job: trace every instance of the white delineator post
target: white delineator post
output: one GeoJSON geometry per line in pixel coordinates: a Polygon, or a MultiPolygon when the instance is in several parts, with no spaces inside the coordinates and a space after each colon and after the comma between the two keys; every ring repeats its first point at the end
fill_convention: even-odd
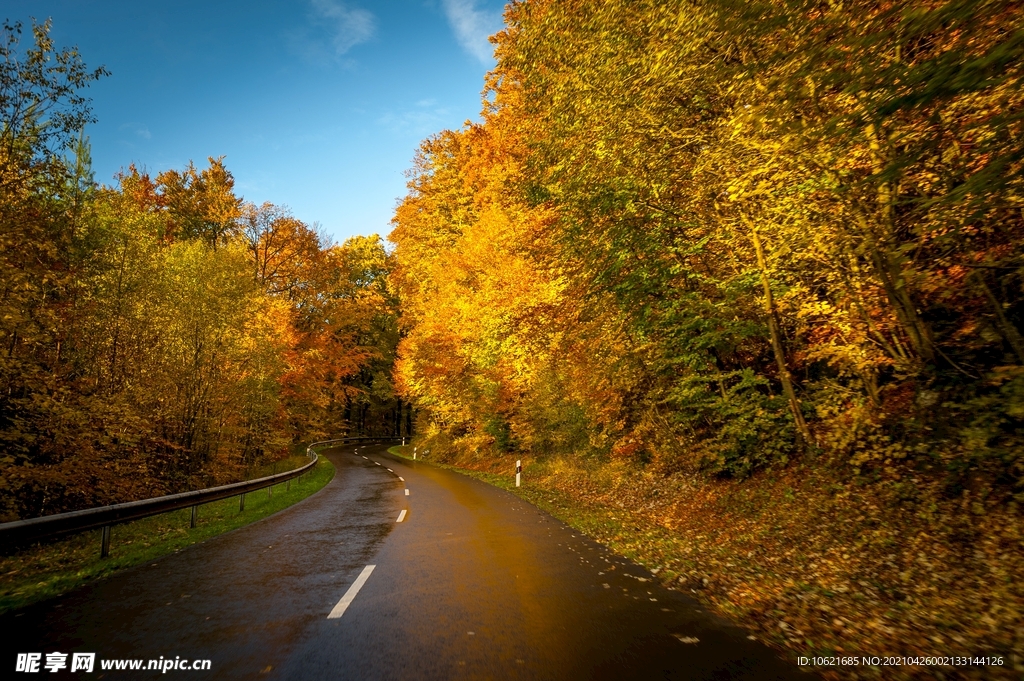
{"type": "Polygon", "coordinates": [[[516,487],[520,487],[521,479],[521,460],[517,460],[516,465],[516,487]]]}
{"type": "Polygon", "coordinates": [[[413,459],[416,460],[417,456],[417,449],[418,448],[414,447],[413,459]]]}

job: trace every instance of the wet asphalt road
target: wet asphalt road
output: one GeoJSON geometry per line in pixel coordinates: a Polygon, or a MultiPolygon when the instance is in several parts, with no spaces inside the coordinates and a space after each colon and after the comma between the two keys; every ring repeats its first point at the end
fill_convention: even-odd
{"type": "MultiPolygon", "coordinates": [[[[211,672],[169,671],[165,677],[242,679],[811,679],[742,632],[707,614],[693,598],[660,587],[648,571],[616,556],[515,496],[467,477],[387,454],[385,445],[346,447],[326,452],[338,468],[334,480],[316,495],[272,517],[44,603],[0,617],[5,663],[13,671],[16,652],[96,652],[98,658],[183,658],[212,660],[211,672]],[[367,565],[376,566],[341,618],[327,619],[329,614],[367,565]]],[[[157,678],[160,672],[100,672],[90,674],[44,673],[46,678],[157,678]]],[[[31,678],[36,675],[3,673],[4,678],[31,678]]]]}

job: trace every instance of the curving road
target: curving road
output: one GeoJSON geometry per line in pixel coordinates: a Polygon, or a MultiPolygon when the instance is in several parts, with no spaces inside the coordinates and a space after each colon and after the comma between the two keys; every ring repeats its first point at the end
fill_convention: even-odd
{"type": "Polygon", "coordinates": [[[163,676],[203,679],[810,679],[738,629],[703,612],[697,601],[659,586],[648,571],[616,556],[515,496],[464,476],[387,454],[384,444],[354,449],[349,446],[326,452],[338,471],[333,481],[314,496],[274,516],[57,598],[0,618],[6,662],[13,669],[18,652],[95,651],[98,659],[210,659],[211,671],[102,671],[98,662],[93,673],[4,674],[4,678],[155,678],[163,676]]]}

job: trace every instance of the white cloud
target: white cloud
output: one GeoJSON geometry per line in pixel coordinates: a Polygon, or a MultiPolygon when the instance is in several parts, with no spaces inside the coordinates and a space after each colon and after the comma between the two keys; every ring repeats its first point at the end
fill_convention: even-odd
{"type": "Polygon", "coordinates": [[[476,0],[443,0],[444,11],[460,45],[482,63],[488,65],[493,63],[493,46],[488,42],[488,37],[502,28],[503,23],[501,10],[490,10],[478,9],[476,0]]]}
{"type": "Polygon", "coordinates": [[[330,46],[329,50],[336,56],[343,55],[356,45],[366,42],[372,38],[376,29],[376,19],[370,11],[349,6],[336,0],[311,0],[314,22],[323,26],[327,29],[330,46]]]}
{"type": "Polygon", "coordinates": [[[152,135],[148,128],[142,124],[134,122],[131,122],[120,125],[118,129],[133,132],[138,137],[146,140],[151,139],[152,135]]]}

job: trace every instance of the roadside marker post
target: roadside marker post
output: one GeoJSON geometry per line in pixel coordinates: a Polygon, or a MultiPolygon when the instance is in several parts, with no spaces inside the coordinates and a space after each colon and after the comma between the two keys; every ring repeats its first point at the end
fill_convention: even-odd
{"type": "Polygon", "coordinates": [[[517,460],[516,465],[516,488],[520,487],[521,481],[521,460],[517,460]]]}
{"type": "Polygon", "coordinates": [[[102,528],[101,539],[101,559],[109,557],[110,548],[111,526],[105,524],[102,528]]]}
{"type": "Polygon", "coordinates": [[[418,448],[414,447],[413,459],[416,460],[417,456],[417,449],[418,448]]]}

